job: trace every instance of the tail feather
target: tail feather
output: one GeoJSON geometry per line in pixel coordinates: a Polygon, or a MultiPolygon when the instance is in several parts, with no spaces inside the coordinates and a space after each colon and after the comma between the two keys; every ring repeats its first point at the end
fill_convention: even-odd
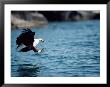
{"type": "Polygon", "coordinates": [[[25,47],[21,49],[20,52],[26,52],[31,50],[31,48],[29,47],[25,47]]]}

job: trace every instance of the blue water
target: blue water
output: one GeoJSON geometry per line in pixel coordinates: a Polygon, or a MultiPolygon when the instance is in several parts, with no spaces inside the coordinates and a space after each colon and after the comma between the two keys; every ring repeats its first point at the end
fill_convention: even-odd
{"type": "Polygon", "coordinates": [[[46,41],[44,43],[40,43],[38,46],[38,48],[44,48],[44,50],[43,52],[38,54],[33,52],[34,51],[24,52],[18,52],[16,49],[16,37],[20,34],[21,30],[13,30],[11,36],[11,76],[14,77],[96,77],[100,76],[100,21],[98,20],[92,20],[94,21],[90,21],[70,22],[57,22],[49,23],[48,26],[41,28],[35,28],[31,30],[36,32],[36,35],[34,35],[38,38],[42,38],[46,41]]]}

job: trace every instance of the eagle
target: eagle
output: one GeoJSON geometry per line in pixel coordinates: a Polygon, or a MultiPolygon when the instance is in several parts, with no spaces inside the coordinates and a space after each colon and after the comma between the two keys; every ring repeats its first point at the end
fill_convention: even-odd
{"type": "Polygon", "coordinates": [[[39,49],[35,47],[38,43],[39,45],[39,42],[43,42],[45,41],[41,38],[37,39],[34,38],[35,34],[35,32],[31,31],[28,27],[27,29],[23,29],[21,34],[16,38],[16,41],[17,49],[23,45],[26,46],[22,48],[18,51],[22,52],[26,52],[32,50],[35,52],[40,52],[44,49],[39,49]]]}

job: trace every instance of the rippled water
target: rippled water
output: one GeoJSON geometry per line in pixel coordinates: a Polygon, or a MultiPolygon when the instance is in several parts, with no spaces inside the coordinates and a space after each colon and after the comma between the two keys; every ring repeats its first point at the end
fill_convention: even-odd
{"type": "Polygon", "coordinates": [[[21,30],[13,30],[11,36],[11,76],[18,77],[43,77],[87,77],[100,76],[100,31],[100,21],[98,20],[95,20],[93,21],[72,22],[61,22],[49,23],[48,27],[41,28],[37,29],[33,29],[31,30],[36,32],[36,37],[38,38],[42,38],[46,41],[43,43],[41,43],[37,46],[40,48],[44,48],[44,50],[42,53],[38,54],[33,52],[34,51],[24,52],[17,52],[16,47],[16,37],[20,34],[21,30]]]}

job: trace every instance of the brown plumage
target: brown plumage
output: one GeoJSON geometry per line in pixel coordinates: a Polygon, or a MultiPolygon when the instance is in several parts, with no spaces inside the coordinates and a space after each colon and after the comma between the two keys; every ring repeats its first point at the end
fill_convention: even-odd
{"type": "Polygon", "coordinates": [[[32,32],[30,29],[26,28],[28,29],[23,29],[22,33],[18,36],[16,40],[17,48],[21,46],[22,44],[26,46],[26,47],[23,48],[19,51],[26,52],[32,50],[35,52],[39,51],[33,46],[35,32],[32,32]]]}

